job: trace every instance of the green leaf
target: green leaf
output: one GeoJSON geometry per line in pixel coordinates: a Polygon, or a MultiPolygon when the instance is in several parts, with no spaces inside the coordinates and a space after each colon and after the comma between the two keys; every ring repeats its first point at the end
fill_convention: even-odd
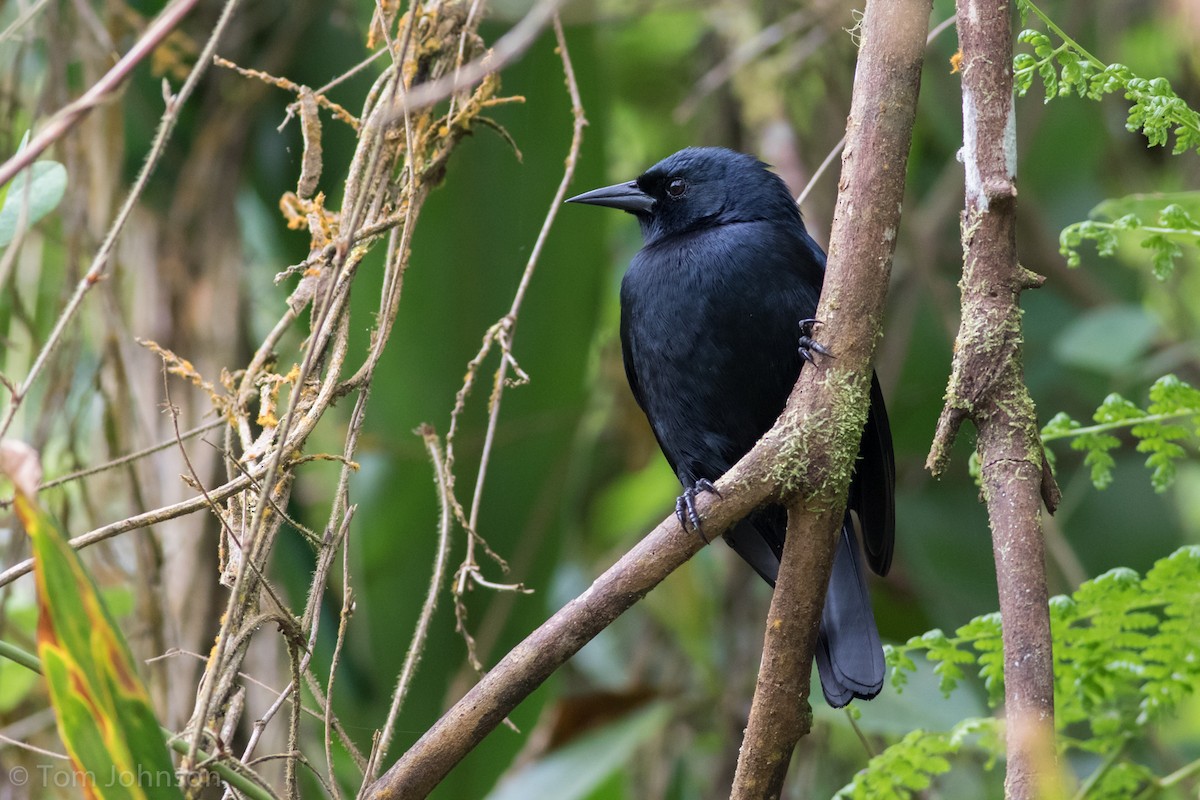
{"type": "Polygon", "coordinates": [[[18,234],[18,227],[22,221],[27,229],[55,209],[64,196],[67,185],[67,171],[63,165],[52,161],[38,161],[17,175],[8,186],[0,210],[0,248],[9,245],[18,234]]]}
{"type": "Polygon", "coordinates": [[[856,775],[854,781],[838,791],[834,797],[858,800],[905,800],[930,787],[933,778],[949,771],[952,765],[946,756],[957,754],[969,739],[975,739],[980,746],[999,754],[999,738],[994,732],[999,724],[998,720],[987,718],[968,718],[955,726],[950,733],[929,732],[916,729],[871,759],[866,768],[856,775]]]}
{"type": "Polygon", "coordinates": [[[1152,470],[1151,481],[1156,491],[1163,492],[1175,481],[1178,463],[1188,455],[1182,443],[1193,441],[1200,433],[1200,391],[1170,374],[1161,378],[1151,387],[1149,408],[1144,410],[1117,394],[1110,394],[1092,416],[1098,425],[1084,427],[1062,414],[1056,416],[1042,431],[1043,442],[1070,437],[1072,449],[1086,453],[1084,464],[1091,468],[1093,482],[1098,489],[1106,488],[1111,482],[1115,461],[1109,452],[1121,446],[1121,441],[1110,432],[1125,428],[1138,441],[1136,450],[1147,455],[1146,465],[1152,470]]]}
{"type": "Polygon", "coordinates": [[[1140,240],[1140,247],[1153,251],[1151,261],[1155,277],[1164,281],[1173,271],[1178,260],[1183,254],[1183,244],[1194,248],[1200,241],[1200,225],[1192,211],[1200,213],[1200,193],[1184,192],[1172,194],[1137,195],[1107,200],[1095,207],[1090,213],[1090,219],[1069,225],[1059,234],[1060,250],[1072,268],[1081,263],[1079,249],[1084,241],[1092,241],[1101,257],[1110,257],[1116,254],[1123,241],[1140,240]],[[1155,220],[1154,226],[1147,226],[1142,219],[1151,214],[1155,220]]]}
{"type": "MultiPolygon", "coordinates": [[[[900,663],[893,667],[893,681],[896,675],[902,676],[900,690],[883,692],[869,703],[861,704],[861,716],[857,723],[860,730],[869,735],[882,735],[900,737],[917,727],[929,730],[948,730],[962,719],[986,715],[987,708],[979,692],[968,686],[947,696],[941,691],[932,664],[925,659],[915,662],[905,654],[899,656],[900,663]]],[[[844,713],[823,703],[813,702],[814,720],[826,722],[832,726],[840,727],[844,726],[844,713]]],[[[895,647],[885,646],[885,651],[896,651],[895,647]]],[[[860,703],[853,703],[850,708],[860,707],[860,703]]]]}
{"type": "MultiPolygon", "coordinates": [[[[1183,101],[1163,78],[1148,80],[1136,76],[1129,68],[1119,64],[1101,65],[1089,54],[1050,25],[1061,42],[1056,47],[1050,36],[1037,30],[1023,30],[1017,41],[1030,46],[1034,54],[1018,53],[1013,62],[1015,85],[1019,94],[1024,95],[1031,83],[1034,70],[1038,73],[1045,87],[1045,101],[1073,93],[1098,101],[1104,95],[1121,91],[1131,103],[1125,127],[1132,132],[1142,132],[1152,146],[1164,146],[1172,134],[1177,138],[1173,149],[1176,154],[1200,148],[1200,115],[1183,101]]],[[[1037,15],[1046,22],[1045,14],[1036,10],[1037,15]]],[[[1027,8],[1036,9],[1032,3],[1027,3],[1027,8]]]]}
{"type": "Polygon", "coordinates": [[[1163,208],[1159,216],[1159,221],[1162,226],[1186,230],[1200,230],[1200,224],[1189,214],[1185,208],[1177,203],[1170,203],[1163,208]]]}
{"type": "Polygon", "coordinates": [[[1074,430],[1082,426],[1080,423],[1072,419],[1069,415],[1064,412],[1059,412],[1043,427],[1040,433],[1042,439],[1047,440],[1066,437],[1074,430]]]}
{"type": "Polygon", "coordinates": [[[1014,59],[1014,78],[1016,91],[1019,96],[1024,96],[1032,86],[1033,74],[1036,69],[1036,59],[1031,55],[1024,53],[1018,53],[1014,59]]]}

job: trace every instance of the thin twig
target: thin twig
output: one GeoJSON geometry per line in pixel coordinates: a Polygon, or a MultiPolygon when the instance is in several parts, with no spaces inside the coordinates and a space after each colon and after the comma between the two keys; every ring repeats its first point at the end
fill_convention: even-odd
{"type": "MultiPolygon", "coordinates": [[[[322,548],[319,562],[310,583],[310,592],[301,626],[308,633],[299,669],[311,680],[309,665],[316,648],[321,616],[319,612],[328,574],[341,542],[347,534],[353,516],[352,512],[343,516],[340,526],[327,545],[322,548]]],[[[298,687],[294,682],[290,682],[278,695],[271,705],[254,724],[246,746],[241,757],[242,761],[248,763],[266,727],[298,687]]],[[[341,742],[361,770],[365,761],[339,723],[334,722],[341,742]]],[[[325,710],[323,705],[319,711],[305,711],[320,719],[324,720],[325,710]]],[[[320,692],[314,692],[314,698],[320,699],[320,692]]]]}
{"type": "MultiPolygon", "coordinates": [[[[251,484],[251,477],[237,477],[218,487],[208,490],[207,497],[200,495],[118,521],[73,538],[68,543],[77,550],[127,532],[143,528],[193,513],[209,507],[210,501],[219,502],[246,490],[251,484]]],[[[34,559],[27,559],[0,573],[0,588],[32,571],[34,559]]]]}
{"type": "Polygon", "coordinates": [[[25,8],[9,25],[3,32],[0,32],[0,44],[4,43],[8,38],[14,35],[40,12],[48,4],[49,0],[37,0],[25,8]]]}
{"type": "MultiPolygon", "coordinates": [[[[363,59],[357,64],[322,86],[314,90],[314,94],[320,95],[324,95],[334,88],[357,74],[373,63],[380,57],[388,53],[388,50],[379,50],[363,59]]],[[[292,113],[297,104],[293,103],[288,106],[287,110],[289,115],[294,114],[292,113]]]]}
{"type": "MultiPolygon", "coordinates": [[[[145,659],[144,663],[149,664],[181,656],[185,656],[201,663],[205,661],[207,657],[198,653],[180,648],[171,648],[160,655],[145,659]]],[[[277,696],[289,693],[289,689],[280,690],[267,684],[249,673],[240,670],[238,678],[262,689],[269,693],[277,696]]],[[[316,720],[323,720],[323,711],[313,709],[302,705],[303,712],[316,720]]],[[[242,761],[248,761],[248,758],[243,758],[242,761]]]]}
{"type": "MultiPolygon", "coordinates": [[[[260,70],[245,68],[219,56],[215,56],[213,60],[214,65],[233,70],[244,77],[257,79],[267,84],[298,95],[308,92],[318,105],[325,108],[336,118],[341,120],[354,129],[358,128],[359,122],[350,112],[340,105],[328,99],[324,94],[309,89],[286,78],[271,75],[260,70]]],[[[294,106],[298,106],[300,99],[288,106],[290,118],[290,109],[294,106]]],[[[287,120],[281,123],[280,131],[287,120]]]]}
{"type": "Polygon", "coordinates": [[[690,121],[703,100],[727,82],[744,66],[759,59],[766,51],[803,29],[810,21],[813,12],[807,8],[802,8],[761,29],[750,38],[740,43],[697,81],[691,91],[676,107],[673,113],[674,122],[682,124],[690,121]]]}
{"type": "Polygon", "coordinates": [[[71,757],[65,753],[60,753],[35,746],[26,742],[11,738],[0,733],[0,742],[42,756],[49,758],[69,761],[71,757]]]}
{"type": "MultiPolygon", "coordinates": [[[[162,41],[179,25],[199,0],[175,0],[159,14],[125,56],[80,97],[57,112],[25,147],[0,166],[0,187],[12,180],[16,174],[29,165],[51,145],[72,129],[87,112],[103,102],[127,80],[135,67],[155,50],[162,41]]],[[[202,68],[199,62],[194,69],[202,68]]]]}
{"type": "MultiPolygon", "coordinates": [[[[420,131],[405,117],[402,142],[387,115],[419,71],[411,67],[433,50],[444,54],[449,37],[476,36],[458,17],[448,17],[453,27],[418,27],[424,11],[417,5],[406,15],[396,42],[384,31],[391,62],[369,92],[361,118],[358,147],[346,178],[342,212],[307,219],[314,243],[304,271],[313,288],[305,296],[298,295],[272,334],[276,339],[311,301],[310,332],[302,357],[283,378],[263,372],[272,360],[272,348],[261,345],[236,388],[235,426],[244,448],[242,460],[257,475],[252,496],[240,498],[236,516],[243,521],[243,540],[225,574],[232,587],[218,636],[195,704],[189,731],[192,748],[218,719],[257,621],[253,612],[264,583],[258,575],[271,551],[282,517],[270,509],[286,506],[295,467],[304,461],[302,446],[333,401],[354,390],[358,393],[341,460],[343,466],[303,617],[289,635],[289,648],[306,639],[309,647],[294,660],[295,678],[256,724],[246,753],[247,759],[269,721],[304,680],[327,721],[326,734],[333,730],[361,769],[366,762],[333,716],[325,690],[308,667],[318,631],[327,573],[344,543],[353,509],[349,504],[348,486],[375,366],[379,363],[394,322],[417,214],[429,189],[422,166],[429,164],[428,152],[441,164],[469,128],[470,119],[486,108],[496,83],[487,81],[463,100],[463,109],[444,126],[423,117],[420,131]],[[363,230],[390,231],[378,316],[367,357],[351,379],[344,378],[350,343],[349,292],[364,253],[363,230]],[[291,385],[289,400],[277,421],[274,406],[258,437],[248,408],[265,381],[291,385]]],[[[289,770],[306,761],[294,753],[288,756],[289,770]]],[[[430,74],[438,74],[445,61],[431,65],[430,74]]]]}
{"type": "Polygon", "coordinates": [[[477,523],[504,391],[509,384],[509,368],[515,372],[522,383],[528,379],[513,355],[512,345],[516,326],[524,299],[551,228],[574,175],[585,127],[587,123],[561,23],[555,13],[553,24],[571,105],[573,123],[572,138],[565,161],[564,172],[524,269],[508,313],[487,331],[479,354],[469,363],[463,386],[457,395],[446,446],[449,498],[468,534],[467,553],[458,570],[455,584],[456,612],[460,630],[468,644],[468,656],[478,672],[481,668],[471,638],[465,627],[465,608],[460,600],[471,582],[499,591],[525,591],[521,584],[501,584],[484,579],[477,564],[474,548],[477,542],[487,546],[478,533],[477,523]],[[480,365],[495,343],[501,349],[501,361],[494,376],[487,427],[479,462],[469,515],[463,520],[462,509],[454,495],[454,443],[460,417],[480,365]]]}
{"type": "Polygon", "coordinates": [[[405,113],[425,108],[477,84],[489,75],[499,71],[522,55],[556,14],[565,0],[539,0],[513,28],[496,41],[486,55],[443,77],[414,88],[403,95],[384,119],[387,124],[403,117],[405,113]]]}
{"type": "Polygon", "coordinates": [[[433,615],[436,609],[438,594],[444,581],[449,556],[451,527],[453,517],[446,479],[444,456],[436,433],[430,426],[422,426],[418,431],[423,438],[433,464],[440,509],[437,548],[429,587],[397,682],[384,726],[373,746],[368,769],[365,774],[363,788],[377,777],[378,767],[387,753],[394,732],[395,724],[421,659],[433,615]]]}
{"type": "Polygon", "coordinates": [[[196,426],[186,431],[177,432],[173,438],[95,466],[73,472],[43,483],[38,490],[50,489],[137,461],[164,450],[169,449],[202,434],[225,425],[227,420],[217,419],[196,426]]]}
{"type": "MultiPolygon", "coordinates": [[[[585,592],[567,604],[492,667],[470,691],[414,744],[383,776],[371,784],[364,796],[373,800],[426,796],[463,757],[560,666],[629,607],[705,545],[701,538],[682,530],[673,513],[600,577],[585,592]]],[[[742,483],[739,479],[755,471],[748,457],[716,485],[727,500],[714,504],[706,494],[699,503],[706,529],[713,538],[768,497],[771,481],[765,472],[742,483]],[[744,492],[732,489],[735,482],[746,487],[744,492]]]]}
{"type": "Polygon", "coordinates": [[[811,177],[797,198],[797,204],[802,205],[815,186],[828,168],[833,162],[837,156],[841,154],[846,144],[846,138],[844,135],[826,156],[811,177]]]}
{"type": "MultiPolygon", "coordinates": [[[[270,549],[262,528],[264,513],[279,498],[269,498],[276,487],[275,477],[278,472],[285,451],[290,453],[300,444],[296,437],[289,437],[289,433],[298,434],[311,429],[317,420],[307,416],[299,431],[291,432],[291,424],[297,415],[309,371],[313,369],[317,351],[325,348],[310,346],[295,382],[296,391],[292,393],[287,413],[277,432],[278,444],[269,454],[262,484],[246,534],[246,547],[240,549],[238,567],[212,657],[208,664],[193,714],[193,724],[209,717],[217,691],[217,674],[226,674],[225,683],[229,683],[228,675],[236,669],[237,658],[233,658],[233,670],[228,669],[227,658],[238,651],[232,642],[245,640],[239,629],[253,603],[246,603],[244,599],[255,595],[260,584],[248,586],[249,574],[260,576],[260,567],[254,563],[257,554],[270,549]]],[[[339,315],[339,341],[333,349],[331,370],[336,376],[343,356],[346,336],[346,318],[339,315]]],[[[185,766],[189,768],[195,763],[192,756],[199,747],[205,728],[204,724],[194,724],[189,743],[190,747],[185,766]]],[[[328,391],[331,383],[327,380],[322,390],[328,391]]],[[[288,481],[280,482],[281,491],[288,481]]],[[[320,400],[319,396],[313,400],[315,406],[320,400]]],[[[271,525],[278,526],[278,517],[271,525]]],[[[321,408],[329,406],[327,400],[321,408]]]]}
{"type": "MultiPolygon", "coordinates": [[[[334,766],[332,745],[333,717],[333,690],[348,627],[354,608],[354,597],[349,574],[350,550],[350,541],[348,537],[343,541],[341,549],[343,569],[342,576],[343,592],[337,633],[328,671],[328,677],[325,690],[324,715],[324,747],[330,785],[333,787],[333,796],[338,800],[342,798],[341,790],[337,780],[334,766]]],[[[353,507],[346,511],[352,516],[353,507]]]]}
{"type": "MultiPolygon", "coordinates": [[[[240,0],[226,0],[226,4],[201,54],[178,93],[168,102],[149,152],[131,189],[85,274],[76,287],[22,383],[11,399],[9,407],[0,423],[0,437],[4,436],[32,385],[57,347],[66,329],[73,319],[90,289],[101,280],[116,241],[162,156],[178,119],[180,110],[207,69],[213,53],[240,0]]],[[[181,19],[198,0],[178,0],[165,10],[121,63],[137,53],[139,59],[150,51],[181,19]]],[[[30,144],[8,163],[37,156],[30,144]]],[[[0,168],[0,185],[13,178],[0,168]]],[[[98,82],[78,103],[94,94],[98,82]]],[[[114,82],[96,96],[101,97],[113,88],[114,82]]],[[[28,164],[28,160],[17,164],[17,170],[28,164]]],[[[48,126],[38,138],[52,132],[48,126]]],[[[55,139],[48,138],[42,149],[55,139]]],[[[120,64],[108,73],[111,77],[120,64]]],[[[126,73],[133,65],[127,64],[126,73]]]]}
{"type": "MultiPolygon", "coordinates": [[[[843,136],[840,141],[836,144],[826,156],[811,177],[797,198],[797,204],[802,205],[817,183],[834,160],[844,149],[847,137],[843,136]]],[[[930,45],[941,33],[952,27],[956,17],[952,15],[941,22],[930,31],[926,38],[926,46],[930,45]]]]}
{"type": "MultiPolygon", "coordinates": [[[[178,451],[190,477],[189,484],[199,491],[221,527],[230,538],[236,541],[237,537],[217,502],[210,495],[194,466],[183,442],[179,426],[179,409],[171,402],[169,374],[165,361],[162,372],[164,395],[164,405],[171,418],[172,427],[175,434],[178,451]]],[[[272,601],[281,619],[290,617],[287,606],[265,579],[260,571],[257,575],[266,588],[266,592],[272,601]]]]}
{"type": "MultiPolygon", "coordinates": [[[[469,30],[473,22],[476,18],[483,4],[482,0],[472,0],[467,16],[467,20],[463,34],[459,38],[457,54],[455,63],[454,74],[457,83],[461,80],[466,52],[467,38],[465,30],[469,30]]],[[[458,99],[458,92],[451,92],[449,99],[449,106],[447,112],[447,118],[453,118],[456,100],[458,99]]],[[[406,119],[410,112],[406,109],[406,119]]]]}

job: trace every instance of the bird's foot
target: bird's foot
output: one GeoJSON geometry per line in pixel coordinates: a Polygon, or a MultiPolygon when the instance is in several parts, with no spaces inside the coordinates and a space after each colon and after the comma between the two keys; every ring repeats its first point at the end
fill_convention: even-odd
{"type": "Polygon", "coordinates": [[[701,519],[695,505],[695,496],[702,492],[709,492],[721,498],[720,493],[708,479],[699,479],[692,486],[685,489],[682,495],[677,498],[675,513],[685,531],[690,523],[692,528],[706,543],[710,540],[703,534],[701,519]]]}
{"type": "Polygon", "coordinates": [[[816,355],[834,358],[833,354],[829,349],[822,345],[813,338],[815,326],[823,324],[819,319],[804,319],[799,322],[801,335],[799,339],[798,351],[803,360],[816,365],[816,355]]]}

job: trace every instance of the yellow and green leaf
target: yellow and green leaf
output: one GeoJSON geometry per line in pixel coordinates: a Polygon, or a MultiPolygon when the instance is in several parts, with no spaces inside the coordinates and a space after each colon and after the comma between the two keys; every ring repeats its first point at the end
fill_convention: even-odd
{"type": "Polygon", "coordinates": [[[120,799],[181,798],[169,752],[145,687],[138,676],[130,650],[106,608],[95,585],[79,557],[52,520],[29,495],[17,489],[14,508],[32,542],[39,609],[38,649],[61,735],[86,798],[120,799]]]}

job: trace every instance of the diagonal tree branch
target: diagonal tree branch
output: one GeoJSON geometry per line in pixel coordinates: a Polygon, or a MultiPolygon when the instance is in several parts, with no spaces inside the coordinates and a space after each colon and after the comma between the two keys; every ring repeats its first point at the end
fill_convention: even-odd
{"type": "Polygon", "coordinates": [[[1046,464],[1033,403],[1023,378],[1020,292],[1040,286],[1044,279],[1022,268],[1017,261],[1015,221],[1016,134],[1013,100],[1011,10],[1009,0],[958,0],[958,28],[962,51],[964,143],[961,157],[965,167],[966,203],[962,218],[963,267],[962,318],[946,400],[927,465],[936,475],[945,468],[952,441],[965,418],[977,425],[983,489],[991,524],[1003,629],[1008,759],[1007,798],[1043,797],[1044,782],[1053,778],[1055,758],[1053,720],[1053,663],[1040,510],[1042,499],[1052,512],[1058,502],[1058,490],[1046,464]]]}
{"type": "MultiPolygon", "coordinates": [[[[521,702],[582,647],[706,544],[695,534],[682,530],[673,513],[603,574],[585,592],[571,601],[501,659],[471,690],[413,745],[365,794],[375,800],[424,797],[521,702]]],[[[758,505],[766,501],[771,488],[770,465],[780,451],[780,438],[769,435],[716,484],[726,500],[714,504],[706,495],[697,501],[704,518],[706,534],[717,536],[758,505]]]]}
{"type": "MultiPolygon", "coordinates": [[[[19,152],[0,165],[0,187],[9,182],[22,169],[30,165],[38,156],[72,129],[92,109],[107,99],[123,85],[137,65],[152,53],[157,46],[177,27],[196,5],[199,0],[176,0],[159,14],[129,51],[99,80],[80,97],[57,112],[37,135],[19,152]]],[[[199,72],[209,66],[201,60],[199,72]]]]}

